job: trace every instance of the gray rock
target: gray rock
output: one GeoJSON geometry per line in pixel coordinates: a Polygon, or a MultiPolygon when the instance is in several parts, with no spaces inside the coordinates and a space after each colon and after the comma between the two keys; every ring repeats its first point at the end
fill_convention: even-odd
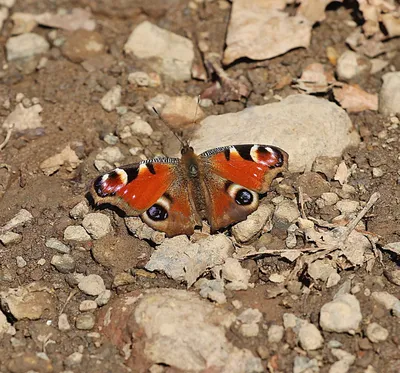
{"type": "Polygon", "coordinates": [[[298,172],[310,169],[316,157],[320,156],[339,157],[347,146],[358,144],[359,138],[353,127],[350,119],[346,112],[337,105],[326,100],[306,95],[291,95],[280,102],[247,108],[240,112],[208,117],[203,120],[192,140],[191,144],[198,153],[220,146],[236,144],[266,144],[277,145],[289,153],[289,171],[298,172]]]}
{"type": "Polygon", "coordinates": [[[246,220],[238,223],[232,228],[232,233],[236,239],[240,242],[246,242],[248,241],[261,231],[262,228],[266,225],[268,221],[271,221],[274,210],[274,206],[269,204],[261,204],[258,209],[248,216],[246,220]]]}
{"type": "Polygon", "coordinates": [[[99,294],[95,300],[95,301],[99,307],[101,307],[107,304],[109,301],[111,297],[111,291],[107,289],[100,294],[99,294]]]}
{"type": "Polygon", "coordinates": [[[135,71],[137,72],[130,73],[128,76],[128,82],[132,84],[134,84],[138,86],[145,87],[149,86],[150,82],[150,78],[148,74],[146,72],[140,71],[135,71]]]}
{"type": "Polygon", "coordinates": [[[347,81],[357,77],[361,75],[366,75],[371,69],[371,63],[367,58],[352,51],[345,51],[339,58],[337,62],[336,71],[339,79],[347,81]]]}
{"type": "Polygon", "coordinates": [[[75,269],[76,264],[74,259],[71,255],[67,254],[63,254],[65,255],[54,255],[51,260],[51,264],[60,272],[63,273],[70,273],[74,271],[75,269]]]}
{"type": "Polygon", "coordinates": [[[83,313],[85,314],[81,314],[76,317],[75,325],[77,329],[82,330],[89,330],[93,329],[94,326],[96,321],[95,315],[91,313],[83,313]]]}
{"type": "Polygon", "coordinates": [[[91,275],[85,276],[79,281],[78,286],[81,291],[88,295],[97,296],[104,292],[106,290],[105,286],[104,281],[99,275],[93,274],[89,274],[91,275]]]}
{"type": "Polygon", "coordinates": [[[270,326],[270,327],[268,330],[268,342],[271,343],[279,343],[282,339],[284,335],[284,330],[283,326],[274,324],[270,326]]]}
{"type": "Polygon", "coordinates": [[[141,119],[136,119],[130,127],[131,131],[131,133],[134,135],[141,135],[150,136],[153,132],[153,130],[149,123],[141,119]]]}
{"type": "Polygon", "coordinates": [[[60,253],[65,254],[69,254],[70,252],[70,248],[66,245],[64,244],[60,241],[54,238],[50,238],[46,240],[45,245],[45,246],[49,248],[54,249],[60,253]]]}
{"type": "Polygon", "coordinates": [[[117,85],[112,88],[104,95],[100,101],[100,103],[104,110],[110,112],[114,110],[119,106],[121,102],[122,90],[121,86],[117,85]]]}
{"type": "Polygon", "coordinates": [[[200,289],[199,293],[203,298],[207,298],[219,304],[223,304],[227,302],[224,292],[224,280],[220,279],[209,280],[205,278],[201,278],[195,283],[196,288],[200,289]]]}
{"type": "MultiPolygon", "coordinates": [[[[174,369],[186,372],[206,371],[211,369],[223,372],[236,373],[264,372],[260,358],[255,357],[249,350],[236,348],[227,338],[225,334],[235,320],[235,315],[221,307],[216,306],[193,293],[182,290],[168,289],[154,289],[146,292],[141,296],[126,295],[125,299],[119,300],[119,305],[113,304],[105,312],[110,321],[102,330],[108,334],[113,334],[118,328],[117,319],[121,320],[119,315],[124,314],[127,319],[126,323],[135,322],[143,332],[142,339],[146,345],[144,352],[145,356],[150,362],[167,365],[174,369]]],[[[131,339],[129,332],[122,332],[131,339]]]]}
{"type": "Polygon", "coordinates": [[[311,359],[305,356],[296,356],[294,360],[294,362],[293,373],[319,373],[319,367],[317,359],[311,359]]]}
{"type": "Polygon", "coordinates": [[[79,310],[82,312],[92,311],[96,309],[97,308],[97,304],[96,301],[90,300],[83,300],[79,305],[79,310]]]}
{"type": "Polygon", "coordinates": [[[384,306],[387,310],[391,310],[395,316],[400,317],[400,299],[387,292],[374,292],[370,295],[375,301],[384,306]]]}
{"type": "Polygon", "coordinates": [[[83,354],[79,352],[74,352],[65,359],[64,362],[65,366],[70,367],[74,367],[81,364],[83,358],[83,354]]]}
{"type": "Polygon", "coordinates": [[[15,106],[15,108],[8,116],[1,126],[7,130],[12,125],[14,126],[14,130],[21,131],[25,131],[30,129],[34,129],[42,126],[42,119],[40,115],[43,109],[41,105],[37,104],[30,107],[26,108],[20,103],[15,106]]]}
{"type": "Polygon", "coordinates": [[[350,214],[356,212],[359,207],[359,203],[358,201],[348,200],[341,200],[336,203],[336,208],[343,214],[350,214]]]}
{"type": "Polygon", "coordinates": [[[233,258],[227,258],[224,263],[222,267],[222,277],[227,281],[226,288],[230,290],[246,290],[250,285],[249,281],[251,276],[251,272],[247,269],[243,268],[238,260],[233,258]]]}
{"type": "Polygon", "coordinates": [[[383,82],[379,95],[379,112],[386,115],[395,114],[400,113],[400,72],[391,72],[386,74],[382,76],[383,82]]]}
{"type": "Polygon", "coordinates": [[[27,263],[23,257],[22,256],[18,256],[16,257],[17,267],[22,268],[26,266],[27,264],[27,263]]]}
{"type": "Polygon", "coordinates": [[[82,225],[90,235],[94,239],[99,239],[103,237],[109,233],[112,229],[111,222],[110,218],[106,215],[101,213],[88,213],[82,221],[82,225]]]}
{"type": "Polygon", "coordinates": [[[372,323],[367,326],[366,333],[368,339],[373,343],[377,343],[385,341],[388,338],[389,334],[388,330],[377,323],[372,323]]]}
{"type": "Polygon", "coordinates": [[[7,61],[11,61],[24,58],[28,58],[36,55],[45,53],[49,50],[50,46],[46,39],[39,35],[34,33],[26,33],[21,35],[20,35],[9,38],[6,43],[7,61]]]}
{"type": "Polygon", "coordinates": [[[189,80],[191,77],[191,68],[194,57],[193,43],[190,40],[181,36],[160,28],[145,20],[135,28],[129,37],[124,47],[124,51],[128,54],[132,54],[141,59],[148,59],[149,66],[156,71],[165,75],[175,80],[189,80]]]}
{"type": "Polygon", "coordinates": [[[168,276],[177,281],[185,281],[190,286],[207,270],[223,263],[230,256],[233,251],[232,243],[225,235],[220,234],[210,236],[194,243],[190,242],[186,235],[177,236],[166,240],[155,250],[145,268],[150,271],[162,271],[168,276]]]}
{"type": "Polygon", "coordinates": [[[23,226],[27,223],[31,221],[33,218],[32,214],[28,211],[24,209],[21,209],[17,214],[2,227],[0,228],[0,232],[8,231],[18,227],[23,226]]]}
{"type": "Polygon", "coordinates": [[[274,226],[279,229],[285,230],[294,222],[300,217],[300,213],[295,201],[285,199],[280,203],[276,207],[273,217],[274,226]]]}
{"type": "Polygon", "coordinates": [[[359,302],[355,296],[351,294],[344,294],[334,298],[334,300],[323,305],[320,312],[320,325],[323,330],[328,331],[332,331],[340,333],[344,332],[353,333],[357,330],[362,319],[362,316],[359,302]]]}
{"type": "Polygon", "coordinates": [[[319,279],[325,282],[329,277],[332,273],[336,273],[336,269],[332,266],[334,265],[333,261],[332,261],[328,259],[321,259],[315,261],[309,265],[308,270],[308,274],[315,280],[319,280],[319,279]]]}
{"type": "Polygon", "coordinates": [[[323,193],[321,196],[321,198],[324,202],[325,206],[331,206],[337,203],[339,199],[338,195],[336,193],[330,192],[326,192],[328,193],[323,193]]]}
{"type": "Polygon", "coordinates": [[[355,361],[355,356],[351,354],[344,350],[337,348],[338,349],[333,348],[331,351],[332,355],[336,357],[340,361],[335,362],[331,367],[329,371],[329,373],[347,373],[350,368],[350,367],[355,361]]]}
{"type": "Polygon", "coordinates": [[[304,350],[309,351],[316,350],[322,347],[324,340],[320,332],[317,327],[313,323],[305,322],[300,328],[298,333],[299,341],[301,346],[304,350]]]}
{"type": "Polygon", "coordinates": [[[70,211],[70,216],[75,220],[84,218],[85,215],[89,213],[89,207],[87,202],[85,201],[81,201],[73,207],[70,211]]]}
{"type": "Polygon", "coordinates": [[[80,242],[89,241],[91,240],[91,238],[84,228],[81,226],[68,226],[64,231],[64,240],[69,241],[76,241],[80,242]]]}
{"type": "Polygon", "coordinates": [[[19,243],[22,241],[22,235],[20,234],[9,231],[2,234],[0,234],[0,241],[3,245],[7,247],[8,246],[19,243]]]}
{"type": "Polygon", "coordinates": [[[251,323],[253,324],[244,324],[240,325],[239,330],[242,336],[247,337],[254,337],[258,336],[259,332],[259,325],[255,323],[251,323]]]}
{"type": "Polygon", "coordinates": [[[58,320],[58,329],[61,331],[67,331],[71,329],[71,327],[69,323],[67,314],[65,313],[61,313],[58,320]]]}
{"type": "Polygon", "coordinates": [[[109,146],[104,149],[96,156],[96,160],[103,160],[111,164],[113,164],[116,162],[122,161],[124,158],[124,156],[121,151],[117,146],[109,146]]]}
{"type": "Polygon", "coordinates": [[[33,282],[25,286],[21,286],[17,288],[11,288],[0,293],[0,297],[2,301],[2,305],[8,309],[15,319],[19,320],[23,319],[36,320],[41,318],[42,314],[46,311],[55,311],[54,303],[54,299],[52,295],[52,291],[49,289],[44,287],[38,283],[33,282]]]}

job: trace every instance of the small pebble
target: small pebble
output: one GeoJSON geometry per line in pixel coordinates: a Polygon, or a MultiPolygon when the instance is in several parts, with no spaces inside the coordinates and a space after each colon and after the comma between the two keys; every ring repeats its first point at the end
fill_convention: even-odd
{"type": "Polygon", "coordinates": [[[79,281],[78,286],[81,291],[88,295],[97,296],[99,295],[106,290],[105,286],[104,281],[99,275],[94,274],[90,274],[90,275],[84,277],[79,281]]]}
{"type": "Polygon", "coordinates": [[[149,123],[141,119],[136,119],[133,124],[130,126],[131,132],[134,135],[139,135],[150,136],[153,132],[153,130],[149,123]]]}
{"type": "Polygon", "coordinates": [[[377,343],[385,341],[388,338],[389,334],[388,330],[381,326],[377,323],[372,323],[368,325],[366,330],[366,334],[369,340],[373,343],[377,343]]]}
{"type": "Polygon", "coordinates": [[[338,201],[335,206],[342,214],[348,214],[356,212],[359,207],[359,202],[351,200],[341,200],[343,201],[338,201]]]}
{"type": "Polygon", "coordinates": [[[66,254],[62,255],[54,255],[51,260],[51,263],[59,272],[64,273],[70,273],[74,271],[76,266],[74,258],[70,255],[69,254],[66,254]]]}
{"type": "Polygon", "coordinates": [[[118,142],[118,137],[112,134],[107,134],[104,136],[104,140],[108,145],[112,145],[112,146],[117,144],[118,142]]]}
{"type": "Polygon", "coordinates": [[[103,237],[109,233],[112,229],[111,222],[110,218],[106,215],[101,213],[88,213],[82,221],[82,225],[92,238],[97,240],[103,237]]]}
{"type": "Polygon", "coordinates": [[[134,84],[138,86],[145,87],[149,86],[150,82],[150,78],[148,74],[146,72],[138,71],[136,72],[130,73],[128,76],[128,82],[132,84],[134,84]]]}
{"type": "Polygon", "coordinates": [[[61,331],[67,331],[71,329],[71,327],[69,323],[67,314],[63,313],[61,314],[60,315],[58,321],[58,329],[61,331]]]}
{"type": "Polygon", "coordinates": [[[70,252],[70,248],[66,245],[64,244],[60,241],[54,238],[50,238],[46,240],[45,245],[46,247],[54,249],[60,253],[65,254],[69,254],[70,252]]]}
{"type": "Polygon", "coordinates": [[[268,330],[268,342],[271,343],[279,343],[282,339],[284,335],[284,327],[280,325],[272,324],[268,330]]]}
{"type": "Polygon", "coordinates": [[[82,330],[90,330],[94,327],[95,323],[96,320],[94,315],[91,313],[85,313],[78,315],[76,318],[75,325],[77,329],[82,330]]]}
{"type": "Polygon", "coordinates": [[[46,261],[46,259],[42,258],[38,260],[37,264],[41,266],[45,265],[46,261]]]}
{"type": "Polygon", "coordinates": [[[109,146],[104,149],[96,156],[96,160],[102,160],[107,162],[111,164],[122,161],[124,158],[124,156],[121,151],[117,146],[109,146]]]}
{"type": "Polygon", "coordinates": [[[373,167],[372,170],[373,177],[376,178],[382,177],[384,173],[382,169],[377,167],[373,167]]]}
{"type": "Polygon", "coordinates": [[[79,352],[75,352],[70,355],[64,360],[64,364],[68,367],[71,367],[76,366],[81,364],[83,356],[83,354],[79,352]]]}
{"type": "Polygon", "coordinates": [[[27,263],[22,256],[17,256],[16,258],[17,266],[20,268],[24,268],[27,264],[27,263]]]}
{"type": "Polygon", "coordinates": [[[97,304],[95,301],[91,300],[85,300],[81,302],[79,306],[79,310],[82,312],[91,311],[95,310],[97,308],[97,304]]]}
{"type": "Polygon", "coordinates": [[[104,110],[110,112],[114,110],[120,105],[121,101],[122,91],[121,87],[118,85],[112,88],[104,95],[100,101],[100,103],[104,110]]]}
{"type": "Polygon", "coordinates": [[[91,238],[86,231],[82,226],[68,226],[64,231],[64,240],[71,241],[79,241],[77,242],[89,241],[92,239],[91,238]]]}
{"type": "Polygon", "coordinates": [[[95,300],[96,304],[100,307],[101,307],[107,304],[111,297],[111,291],[107,289],[100,294],[99,294],[95,300]]]}
{"type": "Polygon", "coordinates": [[[300,328],[298,334],[300,344],[303,349],[307,351],[315,350],[321,348],[323,345],[324,340],[320,332],[317,327],[313,323],[305,322],[300,328]]]}
{"type": "Polygon", "coordinates": [[[113,286],[116,287],[123,286],[131,284],[135,282],[135,278],[131,275],[129,273],[123,272],[118,274],[114,277],[113,284],[113,286]]]}
{"type": "Polygon", "coordinates": [[[3,245],[7,247],[14,244],[20,243],[22,240],[22,235],[20,234],[9,231],[2,234],[0,234],[0,241],[3,245]]]}
{"type": "Polygon", "coordinates": [[[256,337],[259,333],[259,328],[258,324],[242,324],[239,329],[240,333],[245,337],[256,337]]]}

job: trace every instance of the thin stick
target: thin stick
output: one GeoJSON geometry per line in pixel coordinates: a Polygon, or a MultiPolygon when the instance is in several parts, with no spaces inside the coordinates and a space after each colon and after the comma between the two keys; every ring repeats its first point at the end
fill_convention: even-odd
{"type": "Polygon", "coordinates": [[[14,128],[14,124],[13,124],[8,128],[7,133],[5,139],[0,145],[0,152],[4,147],[5,149],[5,147],[9,141],[11,137],[12,132],[14,128]]]}
{"type": "Polygon", "coordinates": [[[173,131],[171,129],[161,116],[160,114],[155,107],[152,107],[153,111],[155,112],[158,117],[162,122],[173,134],[178,140],[181,144],[182,147],[185,147],[186,145],[178,135],[173,131]]]}

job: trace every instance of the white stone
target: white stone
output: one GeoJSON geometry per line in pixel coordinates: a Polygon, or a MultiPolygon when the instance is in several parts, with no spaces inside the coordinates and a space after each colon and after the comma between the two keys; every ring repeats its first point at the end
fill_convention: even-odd
{"type": "Polygon", "coordinates": [[[249,281],[251,274],[249,270],[242,267],[237,259],[231,258],[227,258],[224,263],[222,267],[222,277],[229,282],[226,286],[227,289],[234,290],[246,290],[250,286],[249,281]]]}
{"type": "Polygon", "coordinates": [[[350,119],[346,112],[337,105],[326,100],[306,95],[293,95],[287,97],[280,102],[247,108],[240,112],[209,116],[203,120],[192,140],[191,144],[198,153],[220,146],[236,144],[265,144],[276,145],[289,153],[289,170],[296,172],[309,171],[316,157],[321,156],[337,157],[342,155],[343,150],[350,145],[358,145],[359,137],[354,130],[350,119]]]}
{"type": "Polygon", "coordinates": [[[31,221],[33,217],[31,213],[25,209],[21,209],[17,214],[2,227],[1,227],[0,231],[8,231],[18,227],[23,226],[27,223],[31,221]]]}
{"type": "Polygon", "coordinates": [[[81,312],[92,311],[96,309],[97,307],[97,305],[96,301],[90,300],[83,300],[79,305],[79,309],[81,312]]]}
{"type": "Polygon", "coordinates": [[[7,247],[7,246],[12,245],[18,243],[22,241],[22,235],[20,234],[9,231],[2,234],[0,234],[0,241],[3,245],[7,247]]]}
{"type": "Polygon", "coordinates": [[[329,288],[330,288],[336,285],[340,282],[341,278],[341,276],[335,271],[331,273],[330,274],[327,280],[326,287],[329,288]]]}
{"type": "Polygon", "coordinates": [[[300,216],[300,212],[295,201],[285,199],[283,202],[277,205],[273,216],[274,226],[279,229],[287,229],[291,223],[295,222],[300,216]]]}
{"type": "Polygon", "coordinates": [[[71,367],[76,366],[81,364],[83,358],[83,354],[79,352],[74,352],[65,359],[64,363],[67,367],[71,367]]]}
{"type": "Polygon", "coordinates": [[[2,334],[8,332],[11,326],[10,322],[9,324],[6,317],[2,311],[0,309],[0,338],[2,338],[2,334]]]}
{"type": "Polygon", "coordinates": [[[111,222],[110,218],[106,215],[101,213],[88,213],[82,221],[82,225],[92,238],[97,240],[103,237],[109,233],[112,229],[111,222]]]}
{"type": "Polygon", "coordinates": [[[145,72],[141,71],[137,71],[137,72],[130,73],[128,76],[128,82],[132,84],[136,84],[138,86],[142,86],[144,87],[149,86],[150,80],[150,79],[149,75],[145,72]]]}
{"type": "Polygon", "coordinates": [[[393,314],[398,317],[400,317],[400,299],[387,292],[373,292],[371,295],[374,300],[385,307],[388,310],[392,310],[393,314]]]}
{"type": "Polygon", "coordinates": [[[69,213],[72,218],[76,220],[76,219],[80,219],[84,218],[85,215],[89,213],[89,207],[87,202],[85,201],[81,201],[72,208],[69,213]]]}
{"type": "Polygon", "coordinates": [[[245,337],[256,337],[259,333],[259,328],[258,324],[242,324],[239,328],[240,333],[245,337]]]}
{"type": "Polygon", "coordinates": [[[187,236],[182,235],[167,239],[155,250],[145,268],[150,271],[162,271],[168,276],[177,281],[185,281],[190,286],[206,271],[218,265],[222,265],[228,257],[232,255],[233,249],[232,243],[224,234],[216,234],[195,242],[190,242],[187,236]]]}
{"type": "Polygon", "coordinates": [[[58,329],[62,331],[67,331],[71,329],[71,327],[69,323],[67,314],[63,313],[61,314],[60,315],[58,321],[58,329]]]}
{"type": "Polygon", "coordinates": [[[60,241],[54,238],[50,238],[46,240],[45,245],[46,247],[54,249],[59,252],[63,254],[69,254],[70,252],[70,248],[66,245],[64,244],[60,241]]]}
{"type": "Polygon", "coordinates": [[[144,59],[148,59],[149,65],[155,70],[175,80],[190,80],[191,76],[191,68],[194,57],[193,43],[188,39],[181,36],[160,28],[145,20],[135,28],[129,37],[124,47],[124,51],[128,54],[133,53],[137,58],[144,59]]]}
{"type": "Polygon", "coordinates": [[[106,290],[104,283],[104,281],[100,276],[95,274],[91,274],[91,275],[86,276],[81,279],[78,284],[79,289],[83,292],[88,295],[97,296],[99,295],[106,290]]]}
{"type": "Polygon", "coordinates": [[[9,15],[9,12],[7,8],[5,7],[0,7],[0,31],[1,31],[3,27],[4,21],[6,21],[9,15]]]}
{"type": "Polygon", "coordinates": [[[379,95],[379,112],[386,115],[395,114],[400,113],[400,72],[391,72],[386,74],[382,76],[383,82],[379,95]]]}
{"type": "Polygon", "coordinates": [[[305,322],[300,328],[298,334],[300,344],[303,349],[307,351],[315,350],[321,348],[323,345],[324,340],[320,332],[317,327],[313,323],[305,322]]]}
{"type": "Polygon", "coordinates": [[[384,173],[382,169],[378,167],[373,167],[372,170],[373,177],[376,178],[382,177],[384,173]]]}
{"type": "Polygon", "coordinates": [[[21,256],[17,256],[16,258],[16,262],[18,267],[21,268],[25,267],[27,264],[27,263],[23,257],[21,256]]]}
{"type": "Polygon", "coordinates": [[[262,314],[258,309],[252,308],[246,308],[241,314],[237,316],[237,320],[244,324],[259,323],[262,319],[262,314]]]}
{"type": "Polygon", "coordinates": [[[74,258],[70,255],[68,254],[64,254],[62,255],[54,255],[51,260],[51,263],[59,272],[64,273],[70,273],[74,271],[75,267],[75,262],[74,258]]]}
{"type": "Polygon", "coordinates": [[[274,206],[269,204],[261,204],[256,211],[251,214],[243,221],[236,224],[232,229],[232,233],[236,239],[240,242],[246,242],[253,238],[256,234],[260,232],[267,222],[270,221],[274,212],[274,206]]]}
{"type": "Polygon", "coordinates": [[[141,135],[150,136],[153,132],[153,130],[149,123],[141,119],[136,119],[133,124],[130,126],[131,132],[134,135],[141,135]]]}
{"type": "Polygon", "coordinates": [[[89,241],[92,239],[91,238],[84,228],[81,226],[68,226],[64,231],[64,240],[69,241],[79,241],[77,242],[89,241]]]}
{"type": "Polygon", "coordinates": [[[117,146],[109,146],[104,149],[96,156],[96,160],[103,160],[111,164],[122,161],[124,158],[124,156],[121,151],[117,146]]]}
{"type": "Polygon", "coordinates": [[[330,206],[336,204],[339,200],[339,198],[337,194],[332,192],[326,192],[321,195],[321,199],[323,199],[325,203],[326,206],[330,206]]]}
{"type": "Polygon", "coordinates": [[[97,305],[100,307],[101,307],[107,304],[111,297],[111,291],[107,289],[100,294],[99,294],[95,300],[97,305]]]}
{"type": "Polygon", "coordinates": [[[359,203],[358,201],[348,200],[341,200],[336,203],[336,208],[343,214],[348,214],[356,212],[359,207],[359,203]]]}
{"type": "Polygon", "coordinates": [[[100,101],[100,103],[104,110],[110,112],[114,110],[120,105],[121,101],[122,90],[121,86],[117,85],[112,88],[104,95],[100,101]]]}
{"type": "Polygon", "coordinates": [[[12,61],[17,59],[28,58],[40,54],[45,53],[49,50],[50,46],[46,39],[39,35],[34,33],[26,33],[21,35],[20,35],[9,38],[6,43],[7,61],[12,61]]]}
{"type": "Polygon", "coordinates": [[[364,57],[352,51],[346,51],[338,58],[336,70],[340,80],[349,80],[358,76],[362,73],[371,70],[371,65],[368,60],[364,57]]]}
{"type": "Polygon", "coordinates": [[[362,319],[362,316],[359,302],[355,296],[351,294],[345,294],[338,296],[332,301],[323,305],[320,312],[320,325],[323,330],[328,331],[332,331],[340,333],[345,332],[353,333],[357,330],[362,319]]]}
{"type": "Polygon", "coordinates": [[[377,323],[372,323],[368,325],[366,330],[366,334],[369,340],[373,343],[377,343],[385,341],[388,338],[389,334],[388,330],[377,323]]]}
{"type": "Polygon", "coordinates": [[[284,330],[283,326],[274,324],[268,329],[268,342],[271,343],[279,343],[282,339],[284,335],[284,330]]]}
{"type": "Polygon", "coordinates": [[[319,367],[317,359],[311,359],[305,356],[296,356],[294,360],[293,373],[319,373],[319,367]]]}

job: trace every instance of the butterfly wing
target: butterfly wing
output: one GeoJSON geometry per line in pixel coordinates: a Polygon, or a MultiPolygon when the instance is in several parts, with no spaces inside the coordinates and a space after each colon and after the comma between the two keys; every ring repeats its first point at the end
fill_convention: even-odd
{"type": "Polygon", "coordinates": [[[139,163],[115,169],[97,178],[92,184],[91,192],[96,204],[108,203],[118,207],[131,216],[140,216],[152,228],[163,231],[169,236],[180,234],[192,234],[199,219],[188,197],[186,180],[180,168],[180,160],[175,158],[164,158],[144,161],[139,163]]]}
{"type": "Polygon", "coordinates": [[[202,161],[204,178],[203,188],[207,203],[207,218],[213,231],[245,219],[249,214],[257,209],[259,202],[258,193],[264,193],[268,190],[273,179],[281,172],[287,169],[288,161],[288,154],[277,147],[262,145],[238,145],[218,148],[207,151],[199,155],[202,161]]]}

